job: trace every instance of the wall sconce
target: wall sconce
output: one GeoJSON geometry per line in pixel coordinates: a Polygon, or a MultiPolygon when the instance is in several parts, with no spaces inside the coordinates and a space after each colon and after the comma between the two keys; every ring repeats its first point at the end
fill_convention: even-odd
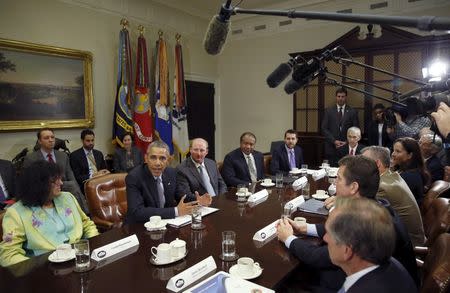
{"type": "Polygon", "coordinates": [[[380,25],[376,25],[368,24],[367,26],[365,25],[360,25],[359,28],[358,40],[363,40],[367,39],[369,40],[374,38],[378,38],[382,36],[382,29],[380,25]]]}

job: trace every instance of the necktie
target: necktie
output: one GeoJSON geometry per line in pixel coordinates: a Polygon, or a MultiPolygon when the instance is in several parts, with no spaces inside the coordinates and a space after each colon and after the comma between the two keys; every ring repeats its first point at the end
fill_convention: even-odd
{"type": "Polygon", "coordinates": [[[165,206],[165,202],[164,189],[163,184],[161,178],[162,177],[157,177],[157,187],[159,199],[159,207],[162,208],[165,206]]]}
{"type": "Polygon", "coordinates": [[[338,112],[338,122],[340,122],[342,118],[343,114],[342,116],[343,113],[342,112],[342,107],[339,107],[338,112]]]}
{"type": "Polygon", "coordinates": [[[354,156],[354,149],[352,148],[350,148],[350,156],[354,156]]]}
{"type": "Polygon", "coordinates": [[[6,200],[6,196],[2,186],[0,184],[0,202],[2,202],[6,200]]]}
{"type": "Polygon", "coordinates": [[[49,153],[47,154],[48,162],[53,163],[55,163],[55,160],[54,162],[53,157],[51,153],[49,153]]]}
{"type": "Polygon", "coordinates": [[[210,179],[204,166],[202,165],[201,164],[198,168],[202,179],[203,185],[205,186],[206,190],[209,195],[214,196],[216,195],[210,181],[210,179]]]}
{"type": "Polygon", "coordinates": [[[337,293],[345,293],[345,290],[343,286],[342,286],[337,293]]]}
{"type": "Polygon", "coordinates": [[[294,151],[293,149],[289,149],[289,159],[290,167],[291,169],[296,168],[295,156],[294,151]]]}
{"type": "Polygon", "coordinates": [[[89,161],[89,163],[93,173],[99,172],[98,171],[98,170],[96,166],[96,164],[92,151],[89,151],[87,155],[87,157],[89,161]]]}
{"type": "Polygon", "coordinates": [[[250,177],[252,182],[256,182],[257,180],[257,172],[256,172],[252,156],[248,155],[247,156],[247,162],[250,175],[250,177]]]}

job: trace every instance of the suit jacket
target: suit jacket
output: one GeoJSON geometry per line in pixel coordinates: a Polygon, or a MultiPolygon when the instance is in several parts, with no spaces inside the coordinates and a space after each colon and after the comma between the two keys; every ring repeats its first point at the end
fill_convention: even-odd
{"type": "Polygon", "coordinates": [[[388,200],[391,206],[396,212],[405,226],[412,242],[413,246],[423,246],[425,240],[423,224],[420,210],[412,193],[408,186],[401,176],[396,172],[391,172],[390,170],[386,170],[380,177],[380,184],[379,189],[376,195],[378,199],[384,199],[388,200]]]}
{"type": "MultiPolygon", "coordinates": [[[[225,156],[223,164],[221,173],[224,180],[228,186],[236,186],[239,184],[246,184],[251,182],[250,172],[249,171],[247,162],[240,148],[237,148],[225,156]]],[[[252,152],[256,168],[257,174],[257,180],[264,179],[264,162],[263,153],[256,151],[252,152]]]]}
{"type": "MultiPolygon", "coordinates": [[[[91,177],[89,177],[89,170],[88,159],[83,148],[81,147],[75,151],[70,154],[70,164],[75,177],[79,185],[81,190],[84,191],[84,182],[91,177]]],[[[106,169],[106,165],[103,154],[99,151],[94,149],[92,151],[96,164],[97,170],[106,169]]]]}
{"type": "MultiPolygon", "coordinates": [[[[349,145],[347,144],[340,147],[336,150],[336,155],[337,161],[338,161],[345,156],[349,154],[349,145]]],[[[366,146],[359,143],[357,144],[355,155],[357,155],[361,154],[361,150],[366,146]]]]}
{"type": "Polygon", "coordinates": [[[345,106],[345,110],[342,117],[340,124],[338,120],[338,115],[337,106],[333,105],[332,107],[325,109],[321,127],[322,134],[325,136],[325,154],[330,156],[334,156],[336,149],[334,143],[335,140],[346,141],[348,127],[349,128],[353,126],[359,127],[359,122],[358,115],[357,111],[348,105],[345,106]]]}
{"type": "Polygon", "coordinates": [[[56,232],[54,222],[41,207],[29,207],[25,206],[19,201],[7,209],[3,221],[4,232],[3,237],[4,241],[0,242],[0,265],[7,266],[26,260],[31,257],[55,250],[58,245],[63,244],[67,236],[70,243],[74,243],[83,238],[89,238],[99,234],[95,224],[82,211],[76,200],[70,193],[62,192],[58,197],[53,200],[55,208],[66,229],[66,233],[62,234],[56,232]]]}
{"type": "Polygon", "coordinates": [[[114,156],[113,163],[114,172],[117,173],[124,172],[128,172],[135,167],[139,165],[143,163],[144,161],[143,155],[140,149],[134,146],[132,146],[131,151],[131,155],[134,166],[134,167],[130,168],[127,167],[126,158],[126,150],[122,148],[116,148],[114,156]]]}
{"type": "MultiPolygon", "coordinates": [[[[379,132],[378,131],[378,122],[374,121],[372,121],[369,125],[367,131],[368,138],[368,142],[369,146],[374,145],[378,145],[379,132]]],[[[383,123],[382,132],[382,146],[390,148],[392,147],[392,141],[389,137],[386,130],[387,126],[386,123],[383,123]]]]}
{"type": "Polygon", "coordinates": [[[408,273],[400,263],[395,258],[391,258],[385,263],[380,265],[379,267],[363,276],[354,283],[346,292],[351,293],[363,292],[367,293],[371,292],[376,293],[380,292],[387,293],[409,292],[413,293],[418,291],[418,290],[408,273]]]}
{"type": "Polygon", "coordinates": [[[11,162],[6,160],[0,160],[0,174],[4,184],[9,196],[9,198],[11,198],[15,196],[15,177],[16,179],[15,169],[11,162]]]}
{"type": "Polygon", "coordinates": [[[159,207],[160,202],[157,188],[157,184],[155,179],[148,168],[147,164],[141,164],[132,170],[125,178],[127,193],[127,197],[128,207],[126,219],[126,223],[144,222],[148,221],[150,216],[158,215],[164,218],[175,218],[175,208],[179,200],[176,193],[177,184],[176,177],[176,171],[174,168],[168,167],[163,171],[162,177],[162,181],[164,188],[165,204],[163,208],[159,207]]]}
{"type": "MultiPolygon", "coordinates": [[[[195,200],[195,190],[201,195],[207,192],[199,172],[196,167],[194,163],[190,157],[187,157],[182,163],[177,166],[177,182],[179,195],[181,198],[184,194],[190,200],[195,200]]],[[[227,187],[220,173],[219,172],[215,161],[205,158],[204,160],[204,164],[210,178],[211,184],[216,194],[219,195],[227,192],[227,187]]]]}
{"type": "Polygon", "coordinates": [[[432,156],[426,160],[426,164],[427,168],[430,173],[431,177],[431,182],[433,182],[437,180],[443,180],[444,174],[444,167],[441,163],[440,159],[435,155],[432,156]]]}
{"type": "MultiPolygon", "coordinates": [[[[286,150],[285,144],[284,143],[274,149],[272,153],[272,157],[270,167],[270,171],[273,176],[278,172],[288,173],[291,169],[290,167],[288,154],[286,150]]],[[[296,168],[300,168],[303,163],[303,159],[302,150],[297,144],[294,148],[294,151],[296,163],[296,168]]]]}
{"type": "Polygon", "coordinates": [[[420,206],[423,200],[424,194],[424,185],[423,179],[420,172],[417,170],[408,170],[400,173],[401,176],[407,184],[409,188],[413,194],[416,200],[418,205],[420,206]]]}
{"type": "MultiPolygon", "coordinates": [[[[342,285],[345,279],[345,275],[341,269],[334,265],[331,261],[327,247],[327,245],[318,245],[310,243],[306,240],[298,238],[291,242],[289,250],[292,253],[304,263],[319,271],[320,275],[320,285],[328,289],[339,289],[342,285]]],[[[417,268],[415,260],[415,256],[410,238],[403,224],[398,216],[386,200],[379,200],[379,203],[383,205],[389,212],[391,214],[397,236],[395,248],[393,255],[406,269],[417,285],[419,281],[417,272],[417,268]]],[[[325,231],[324,224],[316,224],[316,229],[320,238],[323,238],[325,231]]]]}

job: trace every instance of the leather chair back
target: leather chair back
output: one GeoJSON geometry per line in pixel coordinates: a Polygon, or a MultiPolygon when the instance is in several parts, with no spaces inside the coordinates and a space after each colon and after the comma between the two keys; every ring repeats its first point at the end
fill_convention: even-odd
{"type": "Polygon", "coordinates": [[[223,166],[223,161],[219,161],[217,162],[216,162],[218,170],[221,174],[223,166]]]}
{"type": "Polygon", "coordinates": [[[443,198],[437,198],[432,201],[429,209],[425,215],[423,219],[424,231],[427,238],[425,245],[431,247],[435,240],[440,234],[445,233],[449,230],[450,225],[449,216],[450,211],[449,208],[449,199],[443,198]]]}
{"type": "Polygon", "coordinates": [[[272,155],[270,154],[266,155],[264,155],[264,173],[265,175],[269,175],[270,173],[270,166],[272,155]]]}
{"type": "Polygon", "coordinates": [[[92,178],[85,183],[85,192],[92,220],[94,221],[99,228],[106,229],[110,229],[114,227],[120,227],[122,224],[127,212],[127,200],[125,178],[128,173],[116,173],[114,174],[108,174],[92,178]]]}
{"type": "Polygon", "coordinates": [[[450,234],[444,233],[439,236],[434,243],[425,259],[423,267],[423,284],[420,292],[426,293],[431,292],[450,292],[450,234]]]}
{"type": "Polygon", "coordinates": [[[422,215],[425,215],[430,207],[431,204],[434,199],[439,197],[443,194],[450,189],[450,182],[447,182],[442,180],[438,180],[432,183],[432,185],[426,194],[423,200],[421,208],[422,215]]]}

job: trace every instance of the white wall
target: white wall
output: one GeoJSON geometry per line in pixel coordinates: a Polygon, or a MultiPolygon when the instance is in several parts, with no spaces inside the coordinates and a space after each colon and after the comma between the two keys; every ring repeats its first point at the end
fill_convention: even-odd
{"type": "MultiPolygon", "coordinates": [[[[206,22],[193,20],[186,25],[186,18],[177,17],[169,18],[163,14],[168,12],[161,10],[159,17],[166,19],[166,25],[158,25],[154,23],[158,18],[158,7],[150,7],[146,1],[139,0],[117,1],[108,3],[119,3],[124,8],[122,16],[112,8],[108,10],[94,9],[55,0],[0,0],[0,38],[10,39],[61,47],[90,51],[93,55],[93,85],[96,143],[96,147],[106,153],[111,153],[113,148],[111,144],[112,120],[116,84],[118,35],[121,28],[120,21],[123,16],[130,20],[130,36],[134,51],[138,34],[137,26],[141,24],[147,29],[145,35],[150,59],[154,48],[158,30],[163,29],[168,45],[171,79],[173,75],[173,54],[176,32],[183,34],[182,39],[185,73],[215,78],[217,74],[217,60],[204,52],[201,43],[201,39],[183,35],[184,31],[176,31],[175,27],[184,27],[188,29],[192,26],[202,29],[206,28],[206,22]],[[150,18],[153,23],[145,22],[147,16],[154,16],[150,18]]],[[[24,147],[32,148],[36,139],[35,131],[25,131],[23,132],[6,132],[0,133],[0,158],[11,159],[24,147]]],[[[74,150],[80,146],[79,134],[81,129],[60,130],[55,129],[56,137],[70,139],[69,149],[74,150]]],[[[98,1],[89,1],[96,4],[98,1]]]]}

